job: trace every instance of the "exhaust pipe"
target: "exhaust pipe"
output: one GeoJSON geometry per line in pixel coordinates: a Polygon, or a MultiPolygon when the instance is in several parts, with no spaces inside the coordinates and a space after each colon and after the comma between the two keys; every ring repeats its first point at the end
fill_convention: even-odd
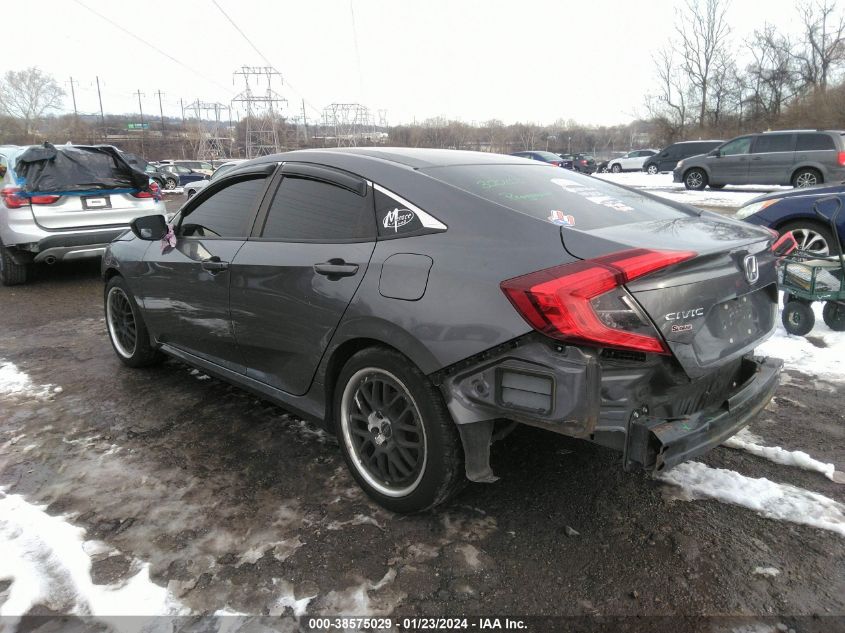
{"type": "Polygon", "coordinates": [[[48,255],[44,260],[44,262],[48,265],[52,265],[56,263],[57,259],[54,255],[48,255]]]}

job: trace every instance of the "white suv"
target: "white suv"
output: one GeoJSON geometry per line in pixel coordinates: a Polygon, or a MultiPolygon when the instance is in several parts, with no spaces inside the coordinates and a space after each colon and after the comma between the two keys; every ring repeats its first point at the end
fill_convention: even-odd
{"type": "Polygon", "coordinates": [[[641,149],[632,151],[621,157],[609,161],[607,168],[609,172],[618,173],[625,171],[642,171],[643,166],[647,159],[657,154],[658,150],[648,149],[641,149]]]}
{"type": "Polygon", "coordinates": [[[51,264],[61,261],[101,256],[109,242],[127,229],[134,217],[167,213],[158,186],[144,173],[132,168],[116,148],[109,146],[54,146],[46,143],[42,146],[0,146],[0,283],[7,286],[26,283],[34,263],[43,262],[51,264]]]}

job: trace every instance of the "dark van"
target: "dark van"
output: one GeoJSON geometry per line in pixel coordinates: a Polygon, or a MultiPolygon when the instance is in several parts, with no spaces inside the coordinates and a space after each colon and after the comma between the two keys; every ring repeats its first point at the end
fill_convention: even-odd
{"type": "Polygon", "coordinates": [[[643,170],[650,174],[673,171],[679,161],[689,157],[701,154],[705,154],[725,142],[721,140],[700,140],[698,141],[685,141],[672,144],[665,148],[653,157],[646,161],[643,166],[643,170]]]}

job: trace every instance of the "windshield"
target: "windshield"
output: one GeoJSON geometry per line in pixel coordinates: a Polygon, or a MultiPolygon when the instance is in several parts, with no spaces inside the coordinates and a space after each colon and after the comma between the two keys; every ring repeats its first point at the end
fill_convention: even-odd
{"type": "Polygon", "coordinates": [[[556,225],[571,226],[586,230],[603,228],[614,225],[657,220],[669,220],[687,217],[692,214],[676,209],[633,190],[556,168],[536,165],[470,165],[430,168],[422,170],[430,176],[487,200],[556,225]]]}

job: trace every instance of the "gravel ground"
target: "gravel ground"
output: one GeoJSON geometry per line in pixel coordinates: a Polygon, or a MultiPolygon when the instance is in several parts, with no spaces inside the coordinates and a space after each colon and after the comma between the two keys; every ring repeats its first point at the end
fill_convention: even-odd
{"type": "MultiPolygon", "coordinates": [[[[436,513],[407,517],[390,514],[367,500],[347,473],[334,438],[270,404],[173,361],[149,370],[130,370],[120,365],[106,338],[97,262],[40,268],[32,285],[0,289],[0,360],[12,363],[32,381],[34,396],[0,392],[0,488],[84,530],[84,540],[103,544],[91,552],[93,585],[119,586],[143,570],[185,612],[388,614],[442,616],[497,614],[546,615],[723,615],[772,616],[792,627],[796,616],[845,616],[845,534],[767,518],[749,509],[713,500],[685,500],[677,488],[643,474],[624,474],[615,452],[534,429],[520,429],[494,447],[493,466],[501,481],[492,485],[470,484],[451,505],[436,513]]],[[[845,432],[841,388],[793,371],[751,429],[770,445],[806,451],[819,460],[845,467],[845,432]]],[[[845,487],[817,473],[768,461],[743,451],[720,447],[701,460],[707,465],[797,486],[845,504],[845,487]]],[[[28,610],[32,614],[68,613],[73,603],[57,593],[28,610]]],[[[11,591],[0,562],[0,614],[11,591]]],[[[821,630],[837,630],[845,621],[825,619],[821,630]]]]}

